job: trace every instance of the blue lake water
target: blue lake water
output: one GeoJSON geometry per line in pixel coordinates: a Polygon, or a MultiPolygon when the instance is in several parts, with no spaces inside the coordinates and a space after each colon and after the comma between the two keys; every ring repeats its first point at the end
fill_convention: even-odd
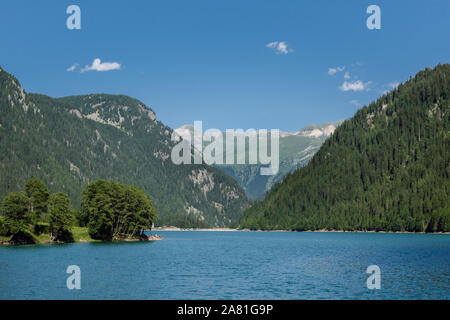
{"type": "Polygon", "coordinates": [[[12,246],[0,246],[0,299],[450,299],[450,235],[434,234],[319,233],[263,232],[238,232],[172,231],[168,232],[157,232],[166,240],[153,242],[115,243],[82,243],[58,245],[12,246]],[[370,265],[378,265],[381,270],[381,290],[368,290],[366,283],[367,279],[366,268],[370,265]],[[68,265],[78,265],[81,270],[81,290],[67,290],[66,281],[69,276],[66,272],[68,265]]]}

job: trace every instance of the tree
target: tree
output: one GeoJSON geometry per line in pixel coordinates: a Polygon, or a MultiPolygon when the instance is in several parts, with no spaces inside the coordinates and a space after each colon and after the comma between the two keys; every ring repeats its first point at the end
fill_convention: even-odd
{"type": "Polygon", "coordinates": [[[51,195],[49,201],[48,206],[50,225],[50,236],[56,241],[73,242],[73,236],[71,230],[74,220],[70,204],[70,200],[66,193],[59,192],[58,193],[51,195]]]}
{"type": "Polygon", "coordinates": [[[31,231],[33,224],[33,218],[29,208],[29,199],[24,191],[14,192],[9,194],[3,199],[2,206],[2,211],[4,218],[2,232],[6,235],[11,235],[9,242],[12,244],[32,244],[37,242],[31,231]]]}
{"type": "Polygon", "coordinates": [[[24,231],[28,232],[31,228],[33,220],[29,208],[29,199],[25,192],[19,191],[21,192],[13,192],[8,194],[4,199],[2,203],[2,211],[4,218],[4,222],[9,230],[9,234],[14,234],[20,231],[24,231]]]}
{"type": "Polygon", "coordinates": [[[33,219],[35,223],[41,218],[41,215],[47,213],[48,208],[48,202],[50,194],[48,189],[45,184],[41,182],[38,178],[30,178],[26,183],[24,187],[26,194],[30,200],[30,209],[33,219]]]}
{"type": "Polygon", "coordinates": [[[143,190],[137,187],[121,184],[112,181],[98,180],[90,184],[83,192],[82,207],[81,209],[83,217],[87,217],[90,236],[94,239],[110,241],[114,239],[128,238],[137,237],[142,231],[151,227],[156,217],[156,212],[150,199],[143,190]]]}

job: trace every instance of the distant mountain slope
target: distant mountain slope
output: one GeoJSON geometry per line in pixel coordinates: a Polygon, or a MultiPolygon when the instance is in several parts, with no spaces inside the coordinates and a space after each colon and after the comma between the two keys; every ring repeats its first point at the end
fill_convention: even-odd
{"type": "Polygon", "coordinates": [[[56,99],[43,95],[26,93],[14,77],[0,69],[0,200],[9,192],[18,190],[29,177],[36,176],[43,180],[53,191],[62,190],[68,193],[74,205],[79,206],[82,189],[90,182],[98,178],[109,179],[142,187],[153,200],[158,213],[158,224],[182,226],[228,226],[239,218],[248,202],[244,192],[234,180],[217,169],[204,165],[174,165],[170,159],[172,130],[156,120],[154,112],[136,99],[120,95],[97,94],[56,99]]]}
{"type": "MultiPolygon", "coordinates": [[[[308,126],[297,132],[280,132],[279,149],[280,162],[279,171],[276,175],[270,176],[264,176],[260,175],[260,168],[263,166],[259,164],[255,165],[246,164],[242,165],[215,165],[215,166],[234,178],[246,192],[247,196],[251,198],[263,198],[265,193],[276,183],[282,180],[285,175],[290,172],[307,164],[323,143],[343,121],[336,121],[317,125],[308,126]]],[[[175,130],[180,136],[188,134],[192,137],[193,129],[193,125],[185,125],[175,130]]],[[[224,141],[224,151],[227,145],[224,141]]]]}
{"type": "Polygon", "coordinates": [[[262,201],[249,208],[241,220],[241,226],[246,228],[265,229],[311,230],[318,229],[414,231],[450,231],[450,64],[445,64],[421,71],[413,78],[357,112],[353,118],[343,123],[323,145],[308,165],[287,176],[283,182],[274,186],[262,201]]]}

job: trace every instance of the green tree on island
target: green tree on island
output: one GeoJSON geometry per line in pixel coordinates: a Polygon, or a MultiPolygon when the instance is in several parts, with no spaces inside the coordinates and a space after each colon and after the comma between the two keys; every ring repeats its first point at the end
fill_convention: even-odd
{"type": "Polygon", "coordinates": [[[31,178],[25,183],[24,190],[26,194],[30,201],[30,211],[32,215],[33,219],[35,223],[40,219],[42,215],[47,213],[48,207],[47,209],[48,201],[50,196],[50,192],[45,184],[37,178],[31,178]]]}
{"type": "Polygon", "coordinates": [[[67,195],[60,192],[50,196],[50,193],[46,185],[36,178],[31,178],[24,184],[24,191],[12,192],[7,195],[3,200],[2,205],[2,216],[0,228],[0,235],[7,236],[12,236],[8,242],[18,244],[29,244],[39,242],[35,236],[46,232],[50,229],[51,239],[55,241],[72,242],[73,238],[70,229],[73,223],[72,212],[69,199],[67,195]],[[42,220],[47,213],[49,213],[50,226],[42,220]]]}
{"type": "Polygon", "coordinates": [[[70,204],[70,200],[67,194],[60,192],[51,195],[49,201],[48,206],[50,225],[50,236],[54,241],[73,242],[73,236],[71,230],[74,220],[70,204]]]}
{"type": "Polygon", "coordinates": [[[9,237],[8,243],[23,244],[39,243],[38,235],[45,240],[47,233],[49,241],[66,242],[74,242],[74,237],[72,231],[75,221],[76,212],[79,226],[87,226],[89,235],[92,239],[108,241],[119,239],[139,238],[144,230],[151,228],[156,218],[156,211],[150,199],[143,190],[137,187],[117,183],[113,181],[98,180],[89,184],[83,193],[83,198],[81,210],[75,211],[71,208],[70,200],[67,194],[60,192],[51,195],[47,187],[39,179],[33,178],[25,182],[24,191],[12,192],[3,199],[0,220],[0,236],[9,237]]]}
{"type": "Polygon", "coordinates": [[[12,192],[5,197],[2,203],[2,211],[4,218],[4,222],[7,227],[7,234],[12,235],[19,232],[30,232],[33,219],[29,209],[29,199],[24,191],[17,192],[12,192]]]}
{"type": "Polygon", "coordinates": [[[120,184],[113,181],[98,180],[90,183],[83,193],[80,220],[86,222],[89,229],[89,234],[93,239],[110,241],[115,239],[134,238],[139,236],[141,232],[151,227],[156,217],[156,211],[150,199],[143,190],[137,187],[128,185],[120,184]]]}

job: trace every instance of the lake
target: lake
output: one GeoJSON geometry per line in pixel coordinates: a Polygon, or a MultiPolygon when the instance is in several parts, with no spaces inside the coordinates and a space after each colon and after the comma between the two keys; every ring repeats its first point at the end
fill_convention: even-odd
{"type": "Polygon", "coordinates": [[[57,245],[7,246],[0,247],[0,299],[450,299],[450,234],[389,234],[385,233],[247,232],[169,231],[156,232],[166,240],[151,242],[83,243],[57,245]],[[81,290],[69,290],[65,283],[70,275],[65,272],[69,265],[78,265],[81,271],[81,290]],[[378,265],[381,271],[381,289],[368,290],[366,283],[369,274],[365,272],[369,265],[378,265]]]}

